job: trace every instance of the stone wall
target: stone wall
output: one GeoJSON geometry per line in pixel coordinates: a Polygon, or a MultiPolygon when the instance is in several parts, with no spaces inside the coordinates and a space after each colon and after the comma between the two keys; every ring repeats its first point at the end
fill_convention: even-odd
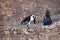
{"type": "MultiPolygon", "coordinates": [[[[60,25],[57,25],[57,26],[51,29],[47,28],[43,29],[45,28],[35,29],[37,30],[32,29],[29,31],[26,30],[28,29],[22,28],[23,29],[19,29],[12,27],[13,28],[8,27],[10,28],[6,27],[2,30],[0,28],[0,40],[60,40],[60,25]]],[[[53,26],[52,25],[52,27],[53,27],[53,26]]]]}
{"type": "Polygon", "coordinates": [[[57,26],[52,25],[51,27],[52,29],[47,28],[47,29],[42,28],[40,29],[35,29],[37,30],[30,29],[33,30],[33,31],[28,32],[27,29],[22,28],[24,29],[18,29],[17,26],[21,27],[20,26],[20,23],[23,18],[29,15],[33,14],[37,16],[38,16],[37,21],[40,21],[38,22],[42,21],[43,18],[45,14],[45,12],[48,8],[49,9],[51,16],[59,14],[58,15],[60,14],[60,0],[0,0],[0,40],[60,40],[60,25],[55,25],[57,26]],[[5,29],[5,27],[6,27],[6,28],[5,29]],[[14,28],[15,27],[17,28],[14,28]]]}
{"type": "Polygon", "coordinates": [[[25,17],[29,15],[33,14],[37,16],[38,16],[37,20],[42,20],[44,16],[46,10],[49,9],[51,15],[52,15],[56,14],[54,15],[59,14],[60,10],[60,8],[59,3],[60,5],[59,1],[50,0],[52,1],[48,0],[44,1],[46,0],[0,0],[0,6],[1,4],[0,9],[1,10],[0,14],[6,15],[4,21],[5,19],[6,24],[5,22],[6,25],[11,25],[20,24],[20,21],[25,17]]]}

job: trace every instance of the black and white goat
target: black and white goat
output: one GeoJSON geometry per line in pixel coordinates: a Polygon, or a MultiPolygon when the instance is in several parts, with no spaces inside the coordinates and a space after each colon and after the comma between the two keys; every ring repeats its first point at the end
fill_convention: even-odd
{"type": "Polygon", "coordinates": [[[32,21],[34,22],[35,26],[36,29],[36,16],[34,15],[30,15],[26,17],[21,21],[21,24],[26,25],[27,25],[27,26],[29,30],[31,28],[29,26],[32,21]]]}

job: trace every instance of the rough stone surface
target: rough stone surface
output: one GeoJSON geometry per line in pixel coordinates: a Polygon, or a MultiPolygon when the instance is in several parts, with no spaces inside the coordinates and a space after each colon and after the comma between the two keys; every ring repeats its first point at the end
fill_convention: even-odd
{"type": "MultiPolygon", "coordinates": [[[[6,15],[4,16],[5,20],[4,18],[5,22],[4,26],[5,25],[14,26],[15,24],[15,26],[20,24],[21,20],[25,17],[32,14],[36,15],[38,17],[37,20],[39,22],[41,22],[42,21],[44,16],[47,9],[49,9],[50,13],[52,16],[58,14],[60,14],[60,4],[59,6],[60,2],[60,1],[52,0],[0,0],[0,14],[6,15]]],[[[2,25],[4,23],[0,23],[2,25]]],[[[1,19],[1,18],[0,17],[0,19],[1,19]]]]}
{"type": "MultiPolygon", "coordinates": [[[[60,0],[0,0],[0,40],[60,40],[60,20],[59,22],[60,18],[60,0]],[[35,30],[32,28],[31,27],[30,31],[27,31],[27,29],[25,25],[22,26],[20,22],[21,22],[22,19],[29,15],[30,15],[33,14],[37,16],[37,26],[41,27],[40,28],[36,28],[35,30]],[[51,16],[53,20],[54,21],[52,25],[48,26],[47,25],[45,29],[44,26],[38,23],[41,23],[45,14],[45,13],[47,9],[49,9],[51,16]]],[[[32,27],[33,27],[33,22],[31,26],[32,27]]]]}

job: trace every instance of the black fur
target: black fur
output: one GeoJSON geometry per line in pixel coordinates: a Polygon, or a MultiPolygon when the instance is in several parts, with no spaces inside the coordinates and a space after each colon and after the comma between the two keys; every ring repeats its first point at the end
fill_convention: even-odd
{"type": "Polygon", "coordinates": [[[44,18],[43,23],[45,25],[51,25],[52,24],[52,20],[50,16],[50,13],[47,9],[46,14],[44,18]],[[48,22],[45,22],[46,21],[48,22]]]}
{"type": "Polygon", "coordinates": [[[30,20],[30,16],[32,15],[25,17],[21,22],[21,24],[25,24],[26,26],[27,22],[31,21],[30,20]]]}
{"type": "MultiPolygon", "coordinates": [[[[32,15],[30,15],[26,17],[21,21],[21,24],[25,24],[25,25],[29,22],[30,22],[31,19],[30,19],[32,15]]],[[[33,16],[34,20],[33,21],[35,25],[36,23],[36,17],[33,16]]]]}

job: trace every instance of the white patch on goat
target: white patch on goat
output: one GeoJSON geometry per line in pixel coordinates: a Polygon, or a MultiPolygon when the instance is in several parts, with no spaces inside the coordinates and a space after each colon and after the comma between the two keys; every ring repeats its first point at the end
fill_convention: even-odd
{"type": "Polygon", "coordinates": [[[30,17],[30,22],[34,20],[33,16],[30,17]]]}
{"type": "Polygon", "coordinates": [[[27,25],[30,25],[30,22],[28,22],[27,25]]]}
{"type": "Polygon", "coordinates": [[[33,14],[30,18],[30,22],[34,20],[34,18],[32,18],[36,16],[34,15],[33,14]]]}

